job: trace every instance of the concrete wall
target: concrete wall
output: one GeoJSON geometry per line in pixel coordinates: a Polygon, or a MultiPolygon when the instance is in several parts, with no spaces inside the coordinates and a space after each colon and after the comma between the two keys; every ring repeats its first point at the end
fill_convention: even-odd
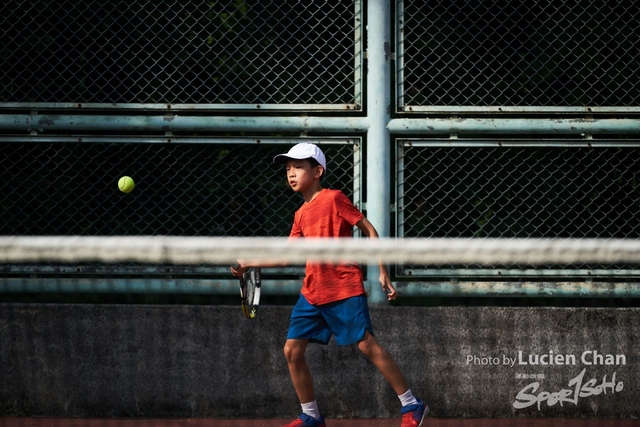
{"type": "MultiPolygon", "coordinates": [[[[0,305],[0,415],[163,417],[284,417],[298,415],[299,407],[282,353],[291,307],[261,307],[257,321],[243,319],[239,307],[87,305],[0,305]]],[[[640,320],[639,309],[539,308],[404,308],[382,307],[371,310],[377,338],[395,358],[416,393],[427,401],[435,417],[606,417],[627,418],[640,416],[640,372],[638,368],[640,320]],[[553,351],[553,365],[521,365],[518,360],[520,351],[524,362],[543,355],[546,362],[553,351]],[[592,364],[596,353],[603,355],[602,364],[592,364]],[[532,401],[541,393],[540,408],[532,401]],[[514,401],[527,407],[515,409],[514,401]]],[[[354,347],[337,347],[333,342],[328,346],[309,346],[308,359],[315,381],[320,408],[327,417],[399,417],[399,401],[378,372],[354,347]]]]}

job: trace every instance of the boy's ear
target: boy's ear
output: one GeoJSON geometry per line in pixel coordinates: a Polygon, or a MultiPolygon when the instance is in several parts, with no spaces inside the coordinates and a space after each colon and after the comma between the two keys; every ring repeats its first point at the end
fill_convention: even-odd
{"type": "Polygon", "coordinates": [[[320,165],[319,165],[315,167],[315,169],[314,178],[318,178],[322,177],[322,176],[324,172],[324,168],[320,165]]]}

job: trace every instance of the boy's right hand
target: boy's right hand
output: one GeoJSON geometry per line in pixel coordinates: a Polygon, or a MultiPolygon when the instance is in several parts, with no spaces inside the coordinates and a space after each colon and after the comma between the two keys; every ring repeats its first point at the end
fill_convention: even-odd
{"type": "Polygon", "coordinates": [[[230,267],[231,272],[234,276],[238,277],[242,277],[247,268],[243,266],[240,260],[238,260],[236,264],[236,265],[230,267]]]}

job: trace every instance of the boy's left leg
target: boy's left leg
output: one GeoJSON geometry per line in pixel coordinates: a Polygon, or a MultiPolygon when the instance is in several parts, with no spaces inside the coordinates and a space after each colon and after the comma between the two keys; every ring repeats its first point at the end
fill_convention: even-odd
{"type": "Polygon", "coordinates": [[[375,365],[397,394],[403,406],[401,411],[402,415],[402,427],[417,427],[421,426],[428,409],[422,401],[413,396],[400,369],[388,352],[381,347],[373,335],[371,322],[365,295],[349,298],[321,306],[323,316],[334,335],[337,345],[348,345],[357,343],[359,350],[375,365]]]}
{"type": "Polygon", "coordinates": [[[381,347],[373,335],[366,330],[362,340],[358,342],[358,347],[363,354],[375,365],[397,394],[403,405],[402,412],[402,427],[421,427],[429,408],[420,400],[414,397],[410,390],[406,381],[400,369],[388,352],[381,347]]]}
{"type": "Polygon", "coordinates": [[[402,395],[408,391],[409,387],[400,369],[388,352],[381,347],[373,335],[369,331],[365,331],[364,338],[358,342],[358,348],[378,369],[397,394],[402,395]]]}

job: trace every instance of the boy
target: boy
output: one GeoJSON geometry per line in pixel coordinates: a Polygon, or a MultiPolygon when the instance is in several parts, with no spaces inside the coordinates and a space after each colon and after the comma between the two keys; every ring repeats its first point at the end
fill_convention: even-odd
{"type": "MultiPolygon", "coordinates": [[[[289,329],[284,351],[293,384],[302,407],[302,414],[292,422],[282,427],[325,427],[325,422],[319,411],[315,397],[311,375],[304,357],[308,342],[327,344],[333,334],[338,345],[348,345],[357,343],[359,349],[375,365],[397,394],[402,404],[402,427],[419,427],[428,412],[428,407],[419,399],[413,396],[398,366],[388,353],[380,346],[374,337],[366,299],[362,271],[358,264],[347,262],[335,264],[316,264],[308,262],[300,297],[292,312],[289,329]]],[[[311,237],[333,238],[352,237],[352,226],[357,226],[368,238],[377,238],[378,234],[374,227],[341,191],[322,188],[320,181],[326,172],[326,161],[323,152],[314,144],[300,143],[291,148],[288,153],[277,155],[273,163],[286,165],[288,183],[293,190],[302,194],[304,203],[295,214],[290,238],[311,237]]],[[[238,260],[238,266],[231,269],[234,275],[239,276],[249,267],[278,267],[284,264],[276,262],[253,262],[249,260],[238,260]]],[[[380,263],[380,282],[390,301],[397,297],[397,292],[391,282],[385,265],[380,263]]]]}

